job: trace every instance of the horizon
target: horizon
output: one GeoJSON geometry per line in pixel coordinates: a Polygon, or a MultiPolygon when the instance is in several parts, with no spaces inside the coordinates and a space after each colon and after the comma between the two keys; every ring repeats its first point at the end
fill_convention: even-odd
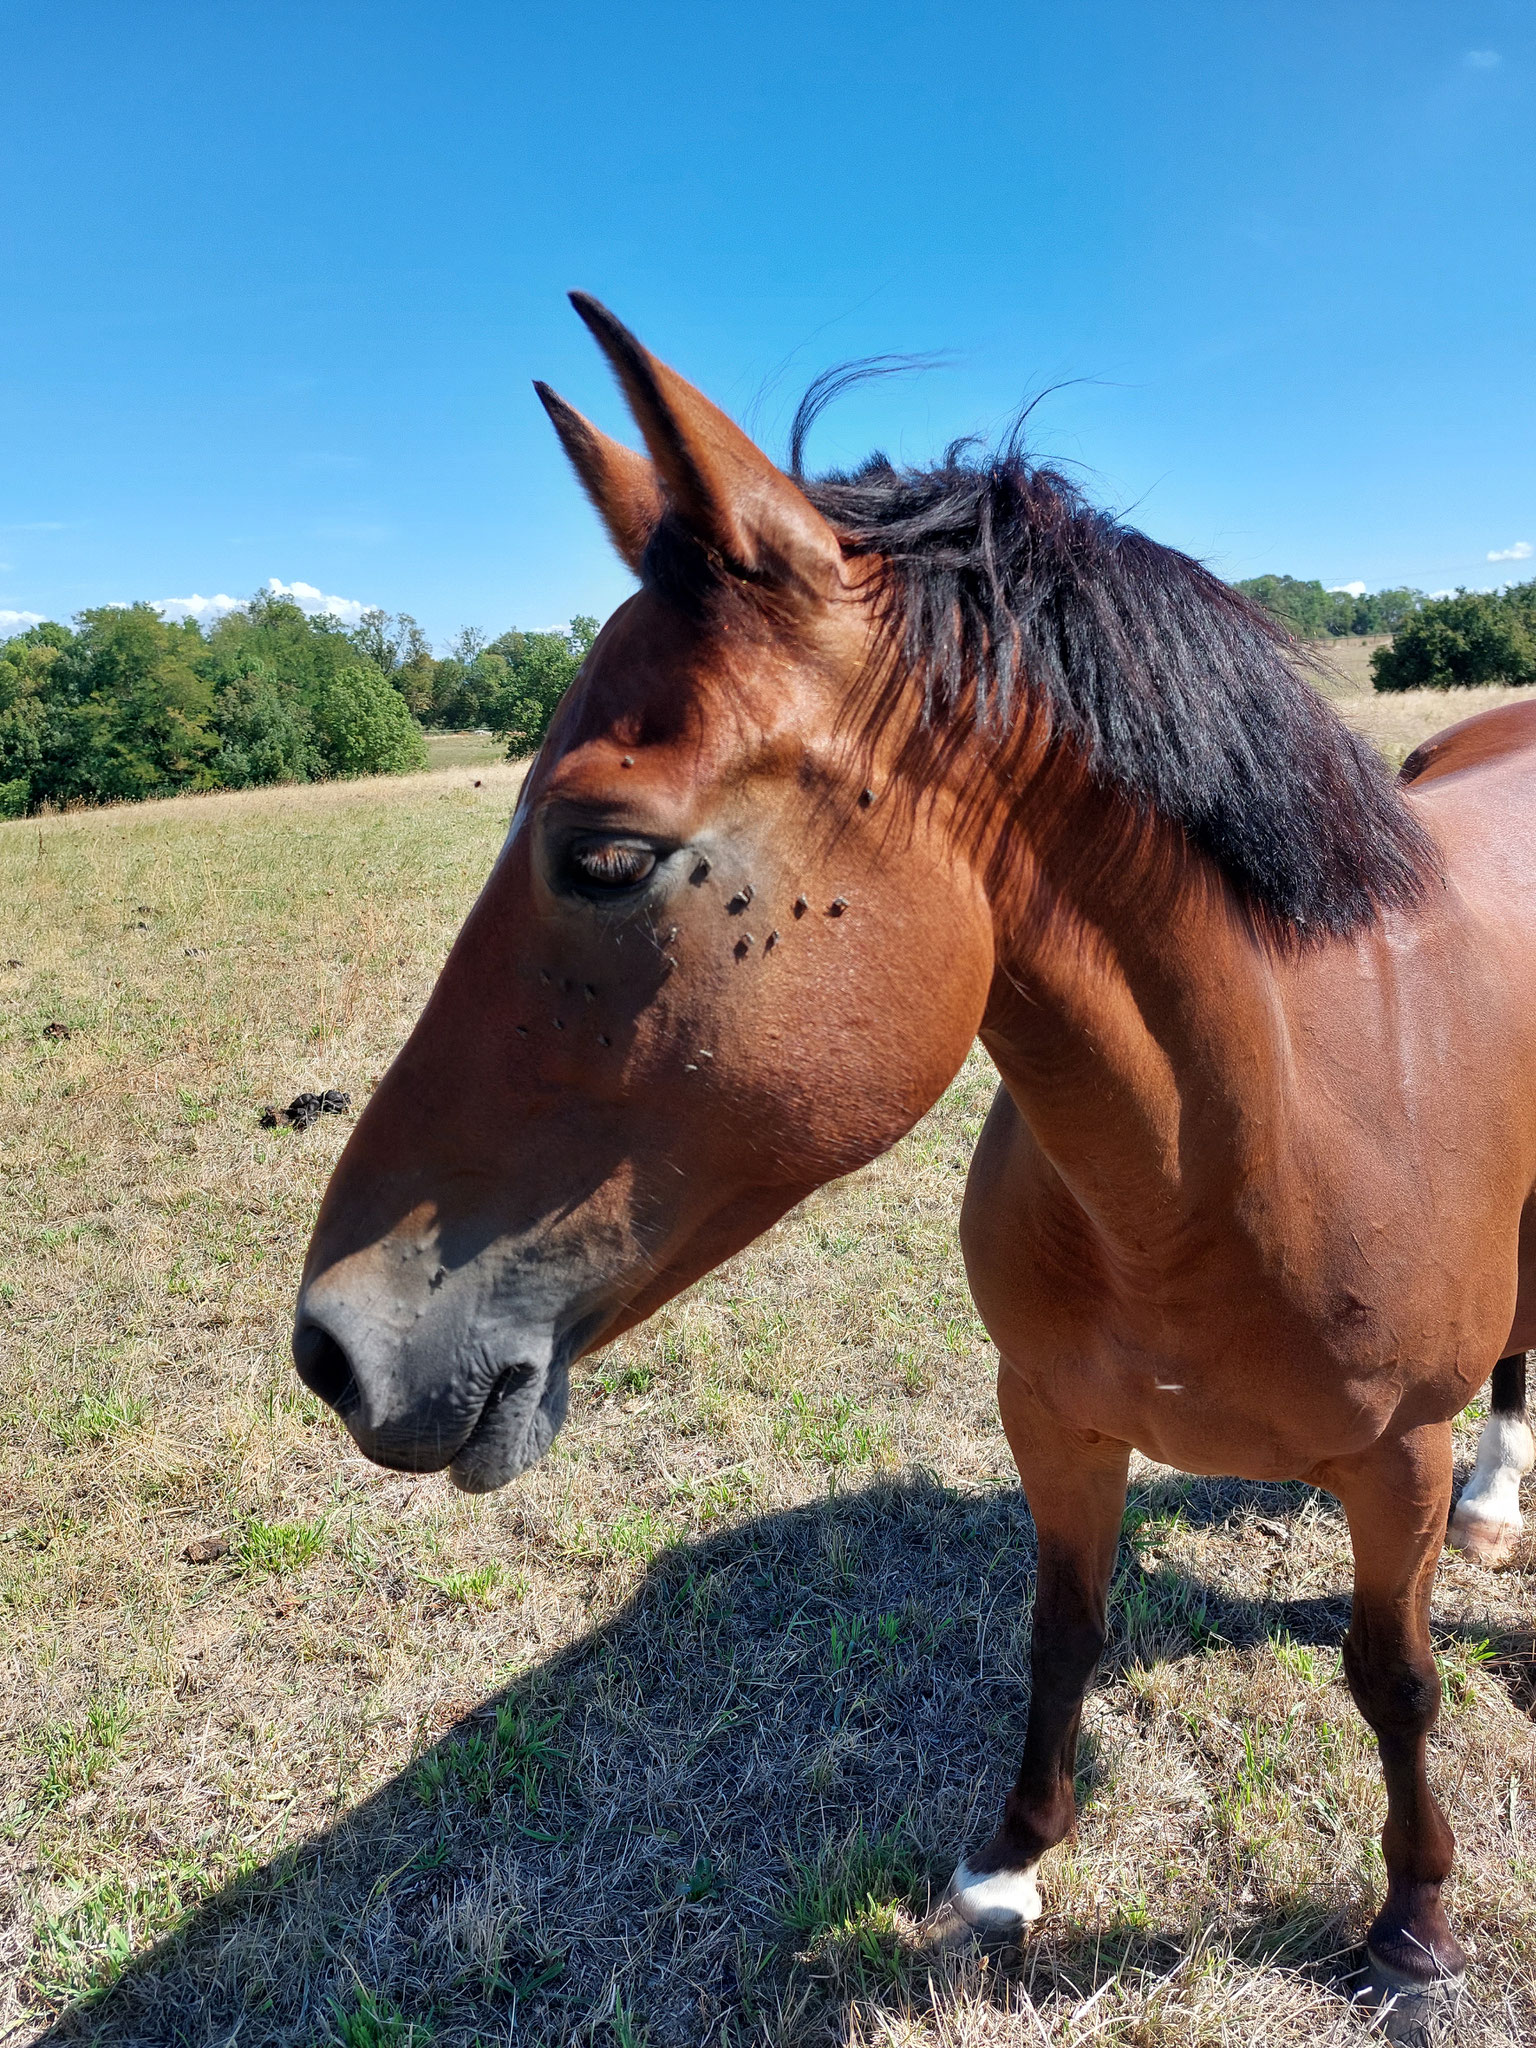
{"type": "MultiPolygon", "coordinates": [[[[193,594],[189,599],[113,599],[85,608],[65,619],[35,615],[16,622],[0,610],[0,644],[25,633],[36,625],[49,624],[73,629],[84,612],[98,610],[127,610],[146,603],[171,625],[190,620],[205,634],[230,612],[244,611],[254,600],[270,597],[285,597],[311,618],[332,617],[345,629],[355,628],[372,612],[394,619],[402,615],[382,606],[372,606],[324,593],[301,582],[286,584],[274,576],[246,597],[237,599],[223,593],[206,598],[193,594]]],[[[578,610],[564,620],[492,622],[491,639],[505,632],[564,633],[575,618],[590,616],[578,610]]],[[[1384,582],[1372,592],[1363,582],[1321,587],[1329,594],[1361,596],[1412,587],[1384,582]]],[[[1510,578],[1471,594],[1499,594],[1536,578],[1510,578]]],[[[1414,592],[1432,601],[1470,593],[1469,585],[1458,589],[1414,592]]],[[[455,635],[430,645],[435,659],[446,658],[455,635]]],[[[1372,637],[1351,633],[1340,637],[1372,637]]],[[[1284,571],[1266,572],[1284,576],[1284,571]]],[[[471,627],[481,622],[465,621],[471,627]]]]}
{"type": "Polygon", "coordinates": [[[16,77],[4,246],[26,307],[0,343],[8,422],[0,471],[0,635],[118,601],[204,616],[276,586],[349,622],[370,607],[414,616],[437,648],[466,623],[496,630],[609,612],[635,586],[608,549],[530,390],[541,376],[611,432],[638,439],[563,291],[591,287],[655,350],[780,455],[795,394],[832,363],[895,351],[930,359],[924,372],[852,391],[813,434],[813,472],[877,449],[919,464],[965,433],[994,439],[1032,392],[1034,453],[1078,468],[1094,497],[1234,582],[1267,572],[1341,588],[1497,589],[1536,571],[1536,402],[1525,374],[1536,296],[1518,195],[1531,178],[1536,23],[1510,0],[1480,0],[1451,23],[1427,3],[1246,15],[1189,0],[1151,19],[1122,0],[1073,11],[895,4],[871,39],[861,7],[789,0],[765,31],[690,2],[658,22],[591,0],[551,17],[467,0],[427,18],[407,5],[305,7],[167,5],[132,21],[99,0],[8,11],[16,77]],[[253,62],[251,35],[304,61],[253,62]]]}

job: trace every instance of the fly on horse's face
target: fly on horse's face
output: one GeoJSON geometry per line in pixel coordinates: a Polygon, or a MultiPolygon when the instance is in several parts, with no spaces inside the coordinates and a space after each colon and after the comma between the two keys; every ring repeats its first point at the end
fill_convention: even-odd
{"type": "Polygon", "coordinates": [[[530,773],[505,846],[412,1036],[366,1108],[328,1188],[307,1260],[294,1341],[299,1374],[339,1410],[360,1448],[382,1463],[448,1471],[468,1491],[500,1486],[545,1452],[565,1414],[569,1362],[629,1327],[760,1233],[810,1190],[885,1150],[938,1098],[976,1034],[992,969],[992,927],[976,872],[950,845],[945,788],[911,801],[894,765],[903,734],[854,731],[847,712],[870,662],[876,621],[829,524],[729,421],[589,302],[582,309],[622,378],[655,464],[606,440],[549,393],[544,401],[613,539],[636,569],[648,547],[701,551],[721,568],[706,602],[690,606],[644,588],[602,633],[530,773]]]}

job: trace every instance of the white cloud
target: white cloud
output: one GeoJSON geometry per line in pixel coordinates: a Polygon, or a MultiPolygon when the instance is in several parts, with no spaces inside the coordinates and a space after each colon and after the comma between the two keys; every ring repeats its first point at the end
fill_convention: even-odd
{"type": "Polygon", "coordinates": [[[1499,66],[1502,61],[1501,53],[1492,50],[1480,49],[1468,51],[1463,60],[1465,67],[1476,70],[1490,70],[1499,66]]]}
{"type": "Polygon", "coordinates": [[[25,631],[30,627],[43,622],[43,615],[27,611],[22,611],[0,608],[0,639],[4,639],[25,631]]]}
{"type": "Polygon", "coordinates": [[[1357,580],[1342,585],[1329,587],[1330,593],[1337,594],[1346,594],[1356,597],[1364,595],[1367,587],[1364,581],[1357,580]]]}
{"type": "Polygon", "coordinates": [[[1530,559],[1535,551],[1529,542],[1519,540],[1507,548],[1488,552],[1487,557],[1488,562],[1513,561],[1524,561],[1530,559]]]}
{"type": "Polygon", "coordinates": [[[185,598],[172,598],[152,601],[154,607],[167,620],[178,622],[189,617],[206,624],[239,607],[242,601],[223,594],[207,597],[195,593],[185,598]]]}
{"type": "MultiPolygon", "coordinates": [[[[309,616],[328,614],[348,624],[356,624],[368,607],[361,601],[324,593],[316,587],[302,581],[287,583],[276,577],[269,577],[268,586],[272,595],[289,599],[309,616]]],[[[195,593],[188,597],[151,601],[164,618],[175,621],[190,617],[206,625],[240,606],[245,601],[222,593],[207,597],[195,593]]]]}
{"type": "Polygon", "coordinates": [[[287,585],[276,577],[268,578],[271,594],[290,598],[301,610],[311,615],[327,613],[349,624],[356,624],[370,607],[362,601],[324,594],[316,587],[300,581],[287,585]]]}

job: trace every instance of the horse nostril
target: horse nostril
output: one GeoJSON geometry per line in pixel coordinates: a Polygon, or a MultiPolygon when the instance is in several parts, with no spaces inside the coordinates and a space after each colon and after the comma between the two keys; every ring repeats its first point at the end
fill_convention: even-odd
{"type": "Polygon", "coordinates": [[[331,1334],[315,1321],[303,1320],[295,1327],[292,1348],[296,1372],[305,1385],[344,1418],[358,1405],[360,1396],[356,1378],[345,1350],[331,1334]]]}

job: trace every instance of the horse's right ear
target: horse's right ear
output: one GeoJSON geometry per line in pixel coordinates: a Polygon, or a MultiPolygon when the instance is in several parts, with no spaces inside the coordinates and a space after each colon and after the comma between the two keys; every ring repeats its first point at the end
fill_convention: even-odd
{"type": "Polygon", "coordinates": [[[547,385],[536,380],[535,389],[584,488],[626,565],[637,575],[647,546],[665,507],[655,469],[648,458],[605,435],[547,385]]]}
{"type": "Polygon", "coordinates": [[[608,309],[585,293],[573,292],[570,300],[615,371],[660,477],[670,514],[732,570],[761,584],[827,598],[845,586],[844,558],[835,531],[790,477],[784,475],[735,423],[698,390],[647,351],[608,309]]]}

